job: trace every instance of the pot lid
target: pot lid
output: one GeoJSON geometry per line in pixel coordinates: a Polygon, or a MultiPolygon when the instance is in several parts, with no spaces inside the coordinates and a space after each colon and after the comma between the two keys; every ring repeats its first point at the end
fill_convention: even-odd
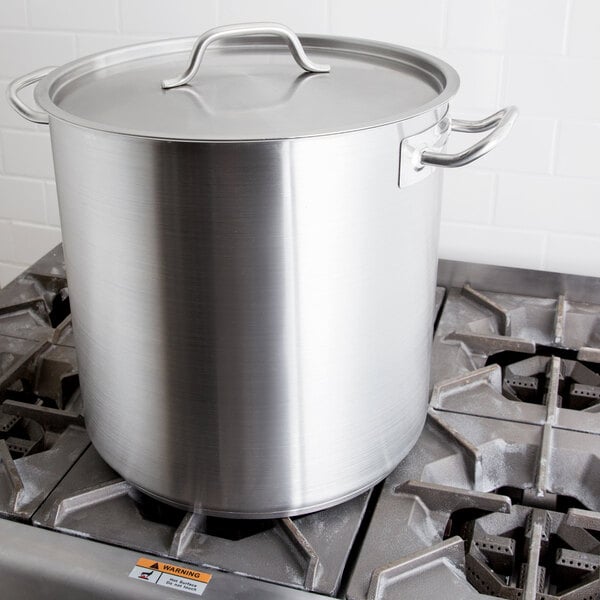
{"type": "Polygon", "coordinates": [[[456,93],[459,83],[457,71],[442,61],[418,51],[393,45],[362,40],[329,36],[296,36],[286,27],[276,24],[250,24],[216,28],[197,38],[173,39],[131,46],[94,55],[75,61],[53,71],[38,84],[35,95],[40,106],[54,117],[86,127],[138,136],[178,140],[242,141],[293,138],[339,133],[374,127],[407,119],[442,105],[456,93]]]}

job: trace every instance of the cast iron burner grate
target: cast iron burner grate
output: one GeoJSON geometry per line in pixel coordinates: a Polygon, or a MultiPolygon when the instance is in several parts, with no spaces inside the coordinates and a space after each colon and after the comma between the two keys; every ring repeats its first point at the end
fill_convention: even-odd
{"type": "Polygon", "coordinates": [[[89,443],[83,424],[75,354],[73,347],[55,345],[47,341],[24,340],[0,335],[0,347],[4,349],[0,356],[0,516],[23,520],[28,520],[80,456],[89,443]]]}
{"type": "Polygon", "coordinates": [[[542,298],[482,292],[466,284],[463,289],[450,288],[435,334],[432,355],[432,391],[427,422],[421,437],[409,455],[386,480],[346,593],[349,600],[382,600],[393,597],[444,597],[450,594],[462,600],[476,600],[481,594],[517,600],[591,600],[600,598],[600,414],[600,306],[570,302],[564,297],[542,298]]]}
{"type": "Polygon", "coordinates": [[[12,282],[2,290],[2,295],[0,301],[0,335],[39,341],[49,341],[64,345],[73,346],[71,326],[69,294],[65,278],[27,273],[12,282]]]}
{"type": "Polygon", "coordinates": [[[543,405],[547,384],[547,377],[552,357],[562,356],[558,387],[559,407],[593,413],[600,412],[600,364],[586,363],[575,360],[576,353],[571,351],[560,351],[556,349],[537,346],[535,356],[511,352],[496,354],[489,357],[486,366],[496,364],[501,366],[503,375],[502,391],[504,396],[511,400],[543,405]],[[564,358],[571,355],[571,359],[564,358]]]}
{"type": "Polygon", "coordinates": [[[58,252],[54,251],[27,272],[3,289],[0,303],[0,516],[27,521],[90,443],[84,427],[75,352],[72,342],[70,307],[64,272],[58,252]]]}
{"type": "Polygon", "coordinates": [[[330,595],[336,594],[341,585],[351,550],[368,508],[371,491],[338,506],[299,517],[269,520],[224,519],[184,511],[159,502],[143,494],[121,478],[100,457],[94,447],[90,446],[34,515],[33,521],[36,525],[143,552],[230,572],[242,573],[249,577],[330,595]]]}
{"type": "Polygon", "coordinates": [[[0,439],[4,439],[11,449],[13,459],[49,449],[56,440],[56,434],[71,425],[83,426],[82,409],[74,348],[54,345],[49,342],[33,342],[0,336],[0,342],[5,349],[0,374],[0,439]]]}
{"type": "MultiPolygon", "coordinates": [[[[277,519],[234,519],[205,516],[197,522],[197,532],[212,537],[233,541],[239,541],[272,529],[277,525],[277,519]]],[[[177,527],[186,519],[187,511],[169,505],[149,497],[132,487],[129,494],[135,504],[141,517],[145,520],[160,524],[177,527]]]]}
{"type": "Polygon", "coordinates": [[[479,592],[501,598],[524,598],[529,586],[538,600],[598,598],[600,594],[597,571],[600,565],[600,515],[591,513],[575,498],[552,494],[540,498],[532,494],[530,489],[502,488],[494,492],[511,498],[512,506],[509,514],[497,513],[482,514],[474,509],[453,513],[448,522],[446,537],[457,535],[466,541],[466,578],[479,592]]]}
{"type": "MultiPolygon", "coordinates": [[[[565,361],[578,362],[594,373],[600,374],[600,306],[596,305],[570,302],[562,295],[555,299],[541,298],[500,293],[482,292],[467,284],[461,289],[452,288],[449,292],[435,336],[432,366],[432,383],[440,382],[491,364],[497,364],[505,368],[509,365],[532,356],[548,357],[555,356],[565,361]]],[[[530,379],[517,380],[520,375],[517,371],[515,384],[522,396],[520,400],[529,401],[532,386],[538,388],[538,398],[543,388],[530,379]]],[[[526,373],[523,377],[532,377],[536,373],[534,368],[531,373],[526,373]]],[[[506,377],[512,381],[516,377],[506,377]]]]}

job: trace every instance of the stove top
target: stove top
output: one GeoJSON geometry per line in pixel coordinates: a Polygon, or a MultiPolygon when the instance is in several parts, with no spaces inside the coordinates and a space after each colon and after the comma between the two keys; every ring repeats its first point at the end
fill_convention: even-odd
{"type": "Polygon", "coordinates": [[[431,368],[431,398],[427,423],[414,449],[382,484],[343,505],[300,517],[264,521],[221,519],[182,511],[148,498],[125,482],[99,457],[86,434],[70,318],[68,289],[60,246],[0,292],[0,569],[11,598],[192,598],[313,598],[327,596],[357,600],[420,598],[600,599],[600,280],[441,261],[431,368]]]}

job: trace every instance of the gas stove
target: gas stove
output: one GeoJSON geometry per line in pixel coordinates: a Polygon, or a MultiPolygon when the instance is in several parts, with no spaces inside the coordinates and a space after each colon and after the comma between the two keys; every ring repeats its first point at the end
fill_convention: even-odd
{"type": "Polygon", "coordinates": [[[600,280],[596,279],[444,261],[440,261],[431,370],[431,397],[427,422],[417,445],[386,480],[368,492],[339,506],[304,516],[273,520],[230,520],[189,513],[149,499],[122,479],[100,458],[86,435],[70,318],[68,289],[61,248],[56,248],[0,292],[0,563],[3,597],[12,598],[208,598],[303,598],[332,597],[360,600],[452,597],[457,600],[495,597],[528,600],[588,600],[600,598],[600,280]]]}

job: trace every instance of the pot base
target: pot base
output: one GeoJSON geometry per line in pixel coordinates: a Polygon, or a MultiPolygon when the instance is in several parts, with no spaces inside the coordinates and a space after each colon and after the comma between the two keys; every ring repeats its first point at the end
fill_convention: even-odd
{"type": "MultiPolygon", "coordinates": [[[[195,506],[167,498],[151,491],[125,477],[129,484],[138,491],[152,499],[178,509],[208,516],[229,519],[263,520],[268,519],[276,519],[299,516],[328,509],[351,500],[377,485],[396,469],[401,462],[408,455],[419,438],[425,423],[424,419],[415,430],[413,435],[400,454],[394,461],[390,468],[389,464],[384,471],[379,473],[362,486],[349,492],[324,501],[302,506],[298,506],[286,509],[280,509],[268,511],[253,511],[223,510],[206,507],[195,506]]],[[[101,451],[96,447],[97,451],[102,455],[101,451]]]]}
{"type": "Polygon", "coordinates": [[[318,503],[313,505],[285,510],[280,510],[268,512],[246,512],[215,510],[208,508],[202,508],[194,507],[176,502],[160,496],[130,482],[130,485],[147,496],[155,500],[182,510],[219,518],[256,520],[269,519],[275,519],[298,516],[315,512],[333,507],[353,499],[375,486],[386,478],[395,468],[394,468],[370,482],[366,485],[352,492],[325,502],[318,503]]]}

